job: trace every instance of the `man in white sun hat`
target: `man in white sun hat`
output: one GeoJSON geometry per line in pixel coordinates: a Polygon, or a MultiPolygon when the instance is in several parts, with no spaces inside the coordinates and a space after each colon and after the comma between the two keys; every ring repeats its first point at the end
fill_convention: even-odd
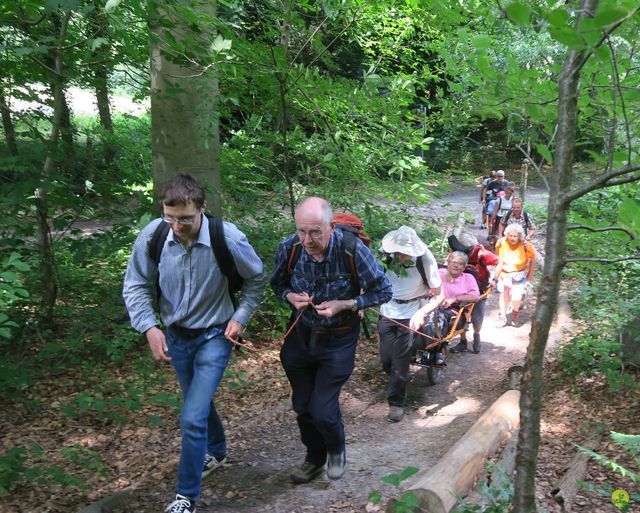
{"type": "Polygon", "coordinates": [[[391,302],[381,305],[382,316],[378,323],[378,335],[380,359],[384,370],[389,376],[387,395],[389,406],[388,420],[393,423],[402,420],[409,372],[413,333],[404,327],[394,323],[391,319],[414,330],[418,330],[424,323],[429,314],[441,303],[444,297],[441,291],[441,282],[435,258],[413,229],[407,226],[402,226],[396,230],[391,231],[383,238],[381,250],[385,256],[386,275],[392,285],[393,295],[391,302]]]}

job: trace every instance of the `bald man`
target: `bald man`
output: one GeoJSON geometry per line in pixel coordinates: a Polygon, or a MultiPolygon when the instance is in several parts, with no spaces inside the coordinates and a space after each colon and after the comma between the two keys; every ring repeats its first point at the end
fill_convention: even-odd
{"type": "Polygon", "coordinates": [[[339,404],[340,391],[354,369],[356,346],[359,334],[359,310],[387,302],[392,298],[392,289],[383,269],[369,249],[356,237],[354,260],[357,275],[357,286],[351,273],[350,262],[345,250],[345,237],[342,230],[332,228],[332,211],[328,201],[318,197],[309,197],[298,206],[295,213],[296,233],[281,242],[277,250],[274,270],[270,282],[275,294],[292,308],[291,324],[300,314],[300,319],[283,344],[280,357],[292,389],[292,404],[295,411],[302,441],[306,449],[305,461],[292,471],[290,476],[293,483],[306,483],[319,476],[327,463],[327,474],[330,479],[340,479],[346,470],[345,435],[339,404]],[[295,262],[289,262],[296,245],[295,262]]]}

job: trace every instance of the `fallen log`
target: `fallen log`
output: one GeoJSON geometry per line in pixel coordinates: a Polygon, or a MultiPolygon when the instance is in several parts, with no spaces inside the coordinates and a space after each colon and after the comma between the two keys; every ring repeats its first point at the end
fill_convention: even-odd
{"type": "MultiPolygon", "coordinates": [[[[588,461],[590,456],[578,450],[568,465],[566,470],[563,476],[556,486],[551,492],[553,499],[561,506],[563,513],[570,513],[572,510],[572,505],[579,488],[578,482],[583,480],[586,474],[588,461]]],[[[595,451],[600,443],[602,436],[602,426],[595,426],[587,439],[580,445],[588,449],[595,451]]]]}
{"type": "MultiPolygon", "coordinates": [[[[502,395],[447,452],[430,470],[418,474],[418,479],[409,489],[418,499],[421,513],[448,513],[456,504],[455,496],[465,496],[472,487],[477,476],[483,471],[486,461],[509,435],[519,427],[519,404],[520,392],[516,390],[509,390],[502,395]]],[[[392,511],[393,504],[387,510],[392,511]]]]}

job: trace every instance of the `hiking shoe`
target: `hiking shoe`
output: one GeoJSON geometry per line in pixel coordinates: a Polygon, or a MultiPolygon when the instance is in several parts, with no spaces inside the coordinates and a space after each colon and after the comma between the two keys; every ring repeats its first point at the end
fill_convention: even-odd
{"type": "Polygon", "coordinates": [[[437,353],[435,356],[435,364],[438,365],[444,365],[445,363],[445,359],[443,354],[441,353],[437,353]]]}
{"type": "Polygon", "coordinates": [[[449,351],[452,353],[456,353],[467,352],[468,350],[467,341],[465,340],[461,340],[456,346],[452,347],[449,351]]]}
{"type": "Polygon", "coordinates": [[[203,467],[202,477],[203,479],[208,476],[211,472],[224,465],[227,459],[227,455],[225,455],[218,460],[214,455],[206,454],[203,467]]]}
{"type": "Polygon", "coordinates": [[[486,226],[483,222],[480,226],[480,229],[486,229],[486,226]]]}
{"type": "Polygon", "coordinates": [[[404,416],[404,412],[402,407],[400,406],[390,405],[389,408],[388,417],[388,421],[391,422],[400,422],[404,416]]]}
{"type": "Polygon", "coordinates": [[[318,476],[323,471],[324,465],[316,465],[308,461],[304,461],[301,465],[293,469],[290,475],[290,478],[293,483],[300,484],[309,482],[318,476]]]}
{"type": "Polygon", "coordinates": [[[165,508],[165,513],[195,513],[196,511],[195,503],[188,498],[180,494],[176,494],[176,499],[165,508]]]}
{"type": "Polygon", "coordinates": [[[522,325],[519,318],[519,311],[517,310],[513,310],[512,313],[512,322],[513,326],[518,327],[522,325]]]}
{"type": "Polygon", "coordinates": [[[327,476],[331,479],[338,479],[342,477],[346,470],[346,453],[344,450],[339,453],[333,454],[329,452],[328,459],[327,472],[327,476]]]}
{"type": "Polygon", "coordinates": [[[480,351],[481,340],[479,334],[474,333],[473,338],[473,352],[477,355],[480,351]]]}

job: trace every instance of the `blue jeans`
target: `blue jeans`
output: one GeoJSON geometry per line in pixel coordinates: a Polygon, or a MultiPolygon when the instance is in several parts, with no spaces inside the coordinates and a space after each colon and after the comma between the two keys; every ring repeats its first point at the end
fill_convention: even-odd
{"type": "Polygon", "coordinates": [[[339,396],[342,388],[350,376],[354,368],[356,347],[359,333],[359,325],[354,326],[353,330],[343,334],[313,334],[312,329],[299,323],[285,341],[280,354],[281,361],[292,388],[292,405],[296,414],[302,442],[307,448],[306,461],[318,466],[326,463],[327,453],[337,454],[345,450],[345,433],[339,403],[339,396]]]}
{"type": "Polygon", "coordinates": [[[198,336],[190,337],[169,328],[167,334],[169,352],[183,395],[184,400],[180,418],[180,426],[182,437],[182,443],[176,492],[194,500],[198,499],[201,488],[201,478],[206,452],[219,459],[227,453],[225,433],[220,419],[212,400],[228,363],[233,345],[224,335],[224,324],[208,329],[198,336]]]}

